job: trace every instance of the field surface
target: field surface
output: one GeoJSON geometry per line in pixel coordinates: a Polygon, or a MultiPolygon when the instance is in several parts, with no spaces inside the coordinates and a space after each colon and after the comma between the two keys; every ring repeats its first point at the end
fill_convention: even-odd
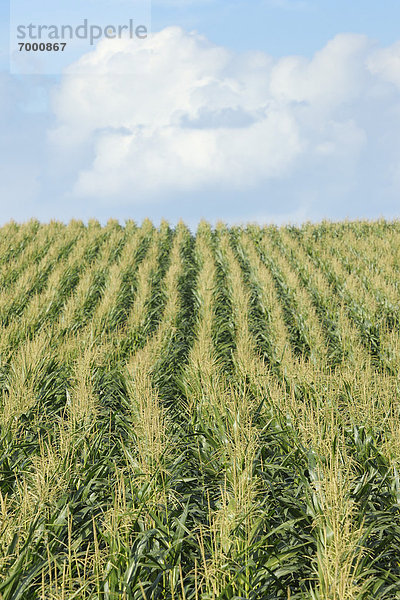
{"type": "Polygon", "coordinates": [[[400,222],[349,222],[278,228],[210,226],[203,221],[194,234],[182,223],[177,226],[110,222],[102,228],[96,221],[43,224],[33,220],[23,225],[9,223],[0,229],[0,600],[133,600],[151,599],[348,600],[400,598],[400,332],[400,222]]]}

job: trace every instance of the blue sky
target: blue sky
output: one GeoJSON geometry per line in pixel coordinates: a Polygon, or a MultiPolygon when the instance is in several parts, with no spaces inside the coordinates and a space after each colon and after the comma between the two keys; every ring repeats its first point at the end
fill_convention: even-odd
{"type": "MultiPolygon", "coordinates": [[[[154,0],[152,7],[152,37],[139,52],[127,42],[118,46],[103,42],[71,69],[58,75],[15,76],[9,73],[9,3],[0,4],[0,196],[2,223],[12,218],[22,221],[34,216],[42,220],[80,218],[151,218],[157,222],[164,216],[174,222],[181,217],[193,226],[202,216],[211,220],[277,222],[351,218],[400,217],[400,5],[398,1],[256,0],[154,0]]],[[[130,1],[114,0],[98,17],[121,19],[132,10],[130,1]]]]}
{"type": "Polygon", "coordinates": [[[210,40],[238,51],[253,50],[261,50],[278,57],[290,54],[299,54],[310,56],[336,34],[345,32],[362,33],[377,39],[384,45],[392,43],[399,38],[400,6],[396,0],[387,0],[380,2],[373,0],[215,0],[208,2],[177,2],[178,6],[173,7],[173,3],[165,2],[163,6],[153,4],[153,26],[157,30],[168,25],[178,24],[187,29],[196,29],[207,36],[210,40]]]}

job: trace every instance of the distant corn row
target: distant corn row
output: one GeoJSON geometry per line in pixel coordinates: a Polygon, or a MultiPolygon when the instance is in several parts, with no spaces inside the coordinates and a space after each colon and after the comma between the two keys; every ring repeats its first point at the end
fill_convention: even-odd
{"type": "Polygon", "coordinates": [[[0,231],[0,600],[229,599],[351,600],[400,598],[400,283],[400,223],[383,221],[309,225],[297,228],[211,226],[202,221],[194,234],[181,222],[174,228],[164,221],[157,229],[150,222],[121,224],[111,220],[103,227],[97,222],[7,224],[0,231]]]}

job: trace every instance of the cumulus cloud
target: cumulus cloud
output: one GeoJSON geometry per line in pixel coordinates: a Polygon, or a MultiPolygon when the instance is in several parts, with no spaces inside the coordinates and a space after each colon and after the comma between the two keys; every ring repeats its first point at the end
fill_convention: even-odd
{"type": "Polygon", "coordinates": [[[329,186],[337,193],[340,179],[340,194],[352,193],[363,169],[384,149],[388,154],[388,176],[396,172],[398,143],[393,127],[389,129],[379,112],[399,106],[399,98],[393,87],[400,84],[400,44],[380,50],[366,36],[346,34],[336,36],[311,58],[290,56],[275,60],[260,51],[237,55],[213,44],[199,34],[172,27],[153,35],[140,45],[129,40],[105,40],[66,71],[52,103],[57,124],[48,135],[55,153],[62,155],[62,167],[71,168],[71,194],[76,197],[95,198],[104,203],[146,204],[151,200],[159,202],[175,193],[197,193],[209,188],[226,193],[290,183],[295,194],[297,183],[314,178],[329,199],[329,186]],[[387,129],[385,139],[379,131],[379,122],[387,129]]]}
{"type": "Polygon", "coordinates": [[[387,48],[379,49],[373,53],[372,53],[367,62],[369,70],[374,74],[382,78],[382,79],[395,85],[400,89],[400,41],[387,48]]]}

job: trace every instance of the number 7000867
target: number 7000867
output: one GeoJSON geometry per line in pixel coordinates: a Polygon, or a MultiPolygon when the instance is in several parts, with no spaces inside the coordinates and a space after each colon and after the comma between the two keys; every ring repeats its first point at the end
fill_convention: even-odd
{"type": "Polygon", "coordinates": [[[48,52],[52,51],[55,52],[59,52],[59,51],[63,52],[67,44],[65,42],[61,43],[38,43],[21,42],[19,45],[19,51],[21,52],[24,50],[28,52],[32,51],[36,52],[37,51],[43,52],[47,51],[48,52]]]}

